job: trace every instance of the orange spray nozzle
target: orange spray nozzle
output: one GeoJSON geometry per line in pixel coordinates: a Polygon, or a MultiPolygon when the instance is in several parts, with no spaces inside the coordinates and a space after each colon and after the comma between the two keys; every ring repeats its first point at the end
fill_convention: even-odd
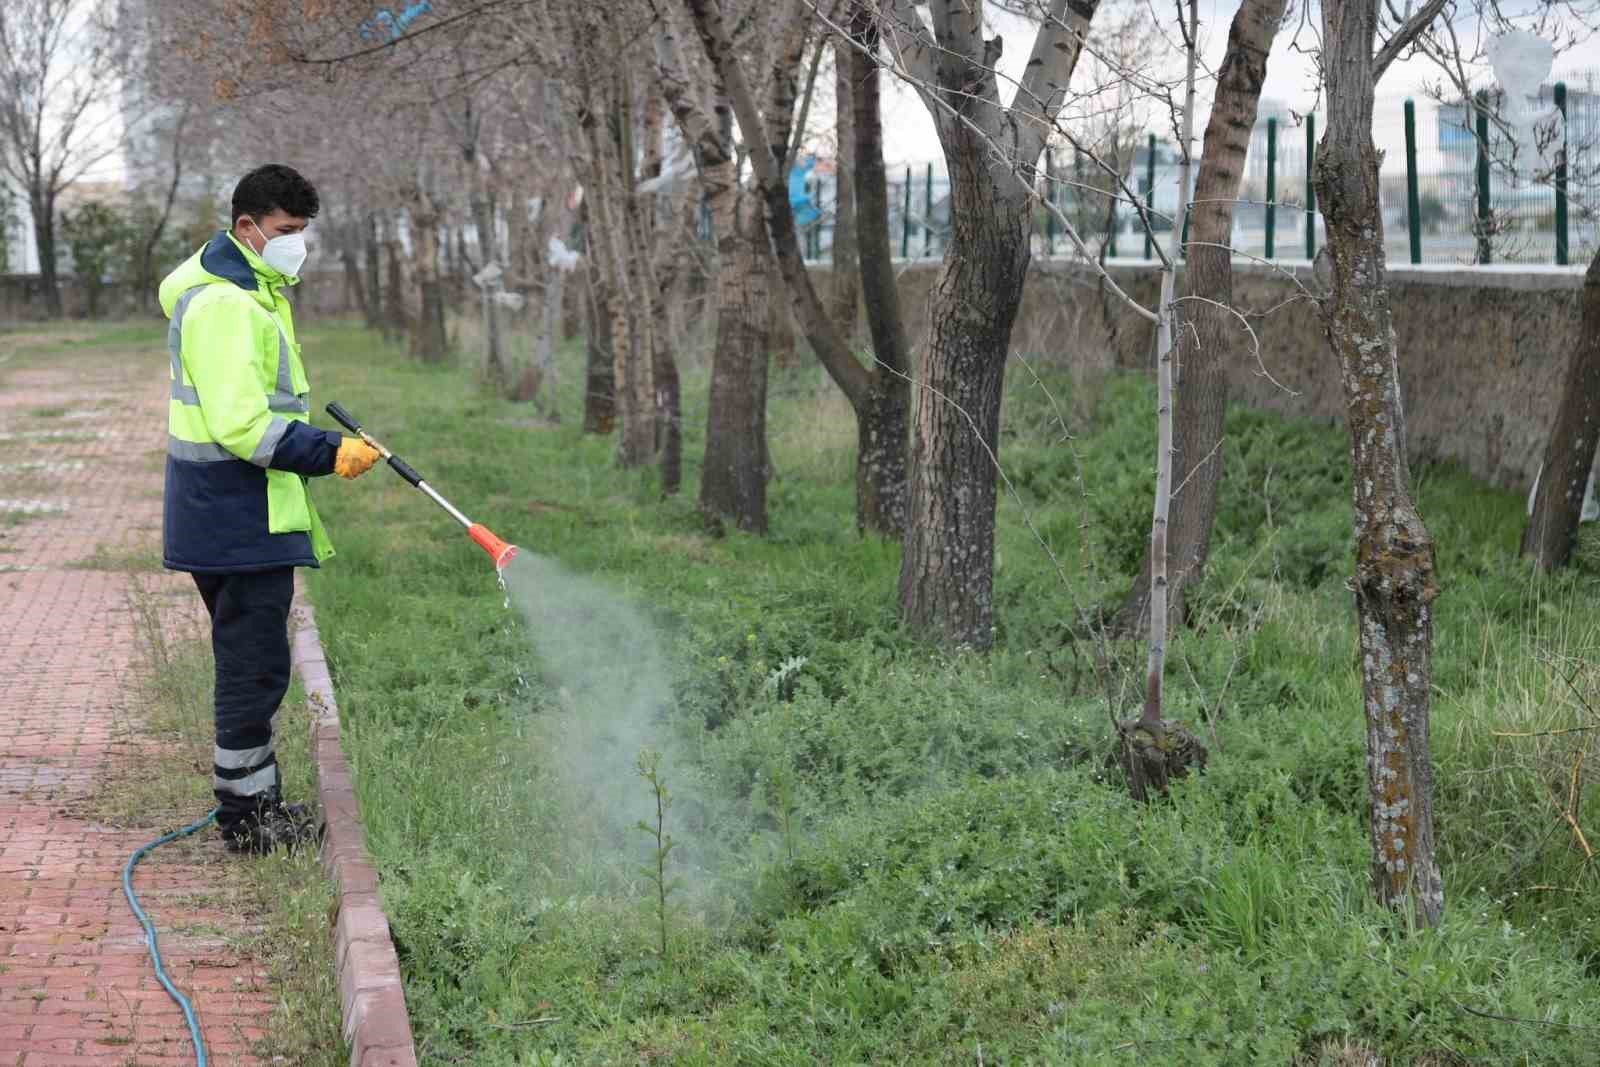
{"type": "Polygon", "coordinates": [[[518,548],[504,541],[482,524],[474,523],[467,528],[468,535],[491,556],[497,568],[504,568],[518,552],[518,548]]]}

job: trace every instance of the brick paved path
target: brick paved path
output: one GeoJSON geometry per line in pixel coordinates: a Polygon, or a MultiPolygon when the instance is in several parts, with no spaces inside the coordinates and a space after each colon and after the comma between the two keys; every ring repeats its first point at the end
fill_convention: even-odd
{"type": "MultiPolygon", "coordinates": [[[[121,894],[120,871],[130,852],[173,824],[114,829],[85,819],[85,802],[107,771],[126,775],[149,742],[140,739],[138,692],[126,675],[139,656],[130,597],[137,582],[195,623],[201,609],[187,576],[138,572],[137,555],[151,556],[159,547],[167,378],[160,325],[152,323],[148,345],[82,348],[57,355],[30,353],[15,334],[0,334],[0,1066],[193,1064],[193,1053],[181,1014],[155,981],[139,929],[121,894]]],[[[195,1000],[214,1065],[257,1063],[248,1051],[272,1007],[264,972],[230,948],[226,934],[244,929],[244,919],[214,909],[221,868],[231,861],[210,832],[196,844],[168,846],[142,862],[135,880],[143,904],[160,928],[169,975],[195,1000]]]]}

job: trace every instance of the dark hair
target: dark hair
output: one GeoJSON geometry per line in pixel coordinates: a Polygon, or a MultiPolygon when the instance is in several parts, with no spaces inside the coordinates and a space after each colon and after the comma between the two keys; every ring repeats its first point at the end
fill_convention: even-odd
{"type": "Polygon", "coordinates": [[[320,205],[319,197],[313,185],[297,171],[283,164],[266,164],[247,173],[237,184],[232,195],[232,219],[235,223],[243,214],[257,220],[279,208],[294,217],[309,219],[317,215],[320,205]]]}

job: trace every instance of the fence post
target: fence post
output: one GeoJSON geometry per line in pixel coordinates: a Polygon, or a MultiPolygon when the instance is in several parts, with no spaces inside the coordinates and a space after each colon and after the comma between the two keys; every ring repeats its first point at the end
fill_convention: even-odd
{"type": "Polygon", "coordinates": [[[1476,161],[1478,233],[1477,247],[1479,264],[1489,264],[1492,260],[1492,249],[1490,235],[1492,224],[1489,153],[1488,101],[1487,92],[1480,90],[1475,96],[1477,155],[1476,161]]]}
{"type": "Polygon", "coordinates": [[[1267,121],[1266,134],[1267,140],[1266,155],[1265,258],[1269,260],[1274,259],[1275,249],[1277,123],[1276,117],[1269,117],[1267,121]]]}
{"type": "Polygon", "coordinates": [[[1144,247],[1144,259],[1148,260],[1153,258],[1153,200],[1155,161],[1157,144],[1156,135],[1152,133],[1148,137],[1147,165],[1144,186],[1144,196],[1147,215],[1150,219],[1150,225],[1145,226],[1144,247]]]}
{"type": "MultiPolygon", "coordinates": [[[[1190,207],[1188,199],[1191,190],[1184,190],[1184,199],[1182,227],[1179,249],[1180,260],[1187,260],[1187,246],[1189,239],[1190,207]]],[[[1180,177],[1182,172],[1180,169],[1180,177]]]]}
{"type": "Polygon", "coordinates": [[[1053,159],[1053,150],[1047,148],[1045,154],[1045,169],[1044,196],[1046,207],[1046,215],[1047,257],[1055,255],[1057,222],[1054,210],[1056,203],[1054,180],[1055,169],[1053,159]]]}
{"type": "MultiPolygon", "coordinates": [[[[820,257],[820,244],[819,239],[820,221],[812,223],[805,231],[807,258],[815,262],[820,257]]],[[[823,206],[821,201],[820,182],[811,182],[807,181],[807,191],[812,197],[816,207],[820,211],[823,206]]]]}
{"type": "Polygon", "coordinates": [[[1562,140],[1554,177],[1555,199],[1555,260],[1558,265],[1569,265],[1568,201],[1568,140],[1566,136],[1567,90],[1565,83],[1557,81],[1554,87],[1554,103],[1562,117],[1562,140]]]}
{"type": "Polygon", "coordinates": [[[1073,182],[1071,186],[1071,193],[1073,209],[1072,216],[1079,229],[1079,234],[1086,244],[1089,239],[1089,227],[1087,223],[1087,213],[1084,209],[1085,200],[1084,193],[1084,176],[1083,157],[1080,150],[1074,145],[1073,152],[1073,182]]]}
{"type": "MultiPolygon", "coordinates": [[[[1109,194],[1107,222],[1108,229],[1107,252],[1108,258],[1116,258],[1118,254],[1117,247],[1117,238],[1118,226],[1117,207],[1119,191],[1118,187],[1114,185],[1109,194]]],[[[1120,165],[1118,171],[1118,178],[1120,181],[1120,165]]]]}
{"type": "MultiPolygon", "coordinates": [[[[822,259],[822,227],[827,226],[827,203],[822,196],[822,178],[817,178],[816,183],[816,209],[820,213],[816,222],[816,258],[822,259]]],[[[827,248],[827,262],[834,263],[834,246],[830,245],[827,248]]]]}
{"type": "Polygon", "coordinates": [[[1316,206],[1314,179],[1315,137],[1315,114],[1307,114],[1306,119],[1305,238],[1306,259],[1314,261],[1316,250],[1315,226],[1316,206]]]}
{"type": "Polygon", "coordinates": [[[925,190],[924,241],[923,254],[925,258],[932,256],[933,226],[933,205],[932,200],[933,178],[933,163],[929,162],[926,167],[925,190]]]}
{"type": "MultiPolygon", "coordinates": [[[[821,240],[822,222],[820,218],[810,226],[810,239],[813,260],[820,261],[821,255],[821,240]]],[[[817,207],[820,211],[823,207],[820,182],[815,191],[817,207]]]]}
{"type": "Polygon", "coordinates": [[[1407,177],[1407,202],[1410,263],[1421,264],[1421,225],[1414,100],[1407,98],[1404,103],[1404,122],[1407,177]]]}
{"type": "Polygon", "coordinates": [[[911,204],[912,171],[909,165],[906,169],[904,188],[902,220],[901,259],[909,259],[910,216],[911,204]]]}
{"type": "Polygon", "coordinates": [[[836,170],[835,179],[835,200],[833,220],[826,225],[829,235],[828,258],[830,265],[834,265],[836,261],[834,254],[833,241],[836,236],[839,206],[839,191],[838,184],[839,176],[836,170]]]}

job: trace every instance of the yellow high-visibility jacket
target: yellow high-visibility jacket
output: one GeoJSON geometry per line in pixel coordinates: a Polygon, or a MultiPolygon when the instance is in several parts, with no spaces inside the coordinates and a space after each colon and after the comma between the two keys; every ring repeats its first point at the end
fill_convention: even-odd
{"type": "Polygon", "coordinates": [[[332,473],[341,435],[309,425],[309,387],[296,341],[290,307],[281,290],[299,281],[276,271],[224,230],[164,279],[159,290],[161,306],[171,321],[168,333],[171,378],[164,526],[164,565],[170,569],[205,573],[257,571],[287,566],[315,566],[334,553],[307,492],[306,478],[332,473]]]}

